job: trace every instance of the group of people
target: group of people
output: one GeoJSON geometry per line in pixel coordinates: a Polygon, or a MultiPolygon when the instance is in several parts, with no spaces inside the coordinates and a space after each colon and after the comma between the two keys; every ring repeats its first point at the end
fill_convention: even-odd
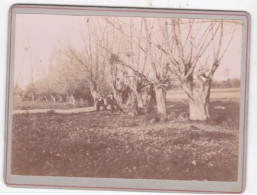
{"type": "Polygon", "coordinates": [[[101,108],[105,111],[107,111],[108,104],[110,106],[111,112],[114,112],[115,110],[119,111],[124,112],[122,108],[119,105],[115,97],[114,96],[113,92],[109,93],[107,98],[105,98],[99,93],[98,93],[96,98],[95,101],[96,107],[96,111],[100,111],[101,109],[101,108]]]}

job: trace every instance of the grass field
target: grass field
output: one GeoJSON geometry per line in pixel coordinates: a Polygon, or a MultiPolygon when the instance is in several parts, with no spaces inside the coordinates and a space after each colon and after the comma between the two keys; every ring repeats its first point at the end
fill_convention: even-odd
{"type": "Polygon", "coordinates": [[[194,180],[227,181],[237,181],[238,139],[239,113],[239,101],[212,101],[210,107],[211,121],[207,123],[201,123],[188,120],[188,106],[180,102],[169,102],[169,116],[164,118],[157,115],[142,115],[134,117],[125,114],[105,112],[97,112],[64,115],[52,113],[47,114],[21,114],[13,116],[12,169],[12,174],[25,175],[61,176],[84,177],[138,178],[153,179],[194,180]],[[217,105],[226,109],[216,109],[217,105]]]}
{"type": "MultiPolygon", "coordinates": [[[[211,92],[211,99],[225,99],[227,100],[232,99],[236,99],[240,98],[240,88],[227,88],[223,89],[212,89],[211,92]]],[[[185,99],[187,99],[187,97],[184,91],[182,90],[169,90],[166,95],[168,100],[185,99]]]]}
{"type": "Polygon", "coordinates": [[[40,109],[72,109],[77,107],[81,107],[78,105],[74,105],[67,103],[58,103],[50,102],[30,101],[14,101],[13,106],[14,109],[17,110],[23,110],[40,109]]]}
{"type": "MultiPolygon", "coordinates": [[[[14,101],[13,104],[13,109],[18,110],[23,110],[44,109],[71,109],[83,107],[82,105],[72,105],[66,102],[64,103],[45,102],[35,101],[34,102],[30,101],[14,101]]],[[[226,89],[212,89],[211,94],[211,99],[220,100],[236,100],[241,97],[240,96],[240,89],[238,88],[230,88],[226,89]]],[[[187,97],[184,91],[182,90],[169,90],[166,96],[168,101],[172,101],[183,100],[187,99],[187,97]]]]}

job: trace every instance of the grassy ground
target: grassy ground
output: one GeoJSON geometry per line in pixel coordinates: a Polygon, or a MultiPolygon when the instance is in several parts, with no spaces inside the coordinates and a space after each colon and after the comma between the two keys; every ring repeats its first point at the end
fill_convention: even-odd
{"type": "Polygon", "coordinates": [[[71,109],[80,107],[84,107],[81,105],[72,105],[66,102],[65,103],[61,103],[57,102],[57,103],[52,102],[48,102],[32,101],[14,101],[13,104],[13,109],[19,110],[23,110],[40,109],[71,109]]]}
{"type": "Polygon", "coordinates": [[[237,181],[238,135],[239,102],[229,101],[213,101],[210,106],[210,111],[212,118],[209,123],[201,123],[188,120],[186,104],[175,102],[169,102],[169,117],[163,118],[153,115],[129,116],[125,114],[105,112],[63,115],[55,114],[30,114],[14,115],[13,120],[12,167],[12,174],[25,175],[63,176],[86,177],[136,178],[187,180],[237,181]],[[222,106],[226,109],[216,109],[215,106],[222,106]]]}

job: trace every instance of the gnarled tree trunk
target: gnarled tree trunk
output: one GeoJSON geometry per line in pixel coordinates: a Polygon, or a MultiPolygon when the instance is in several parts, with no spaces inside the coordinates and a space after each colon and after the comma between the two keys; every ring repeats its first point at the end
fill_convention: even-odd
{"type": "Polygon", "coordinates": [[[96,107],[95,101],[96,99],[97,94],[96,89],[96,87],[94,86],[90,86],[90,91],[93,98],[94,103],[94,107],[96,107]]]}
{"type": "Polygon", "coordinates": [[[208,121],[210,119],[209,110],[209,101],[206,96],[203,92],[204,91],[200,91],[196,90],[195,92],[194,90],[194,99],[189,99],[189,116],[190,120],[208,121]]]}
{"type": "Polygon", "coordinates": [[[192,83],[189,82],[182,85],[184,90],[188,97],[189,107],[189,118],[190,120],[207,121],[210,119],[209,109],[210,91],[211,82],[212,81],[208,80],[204,83],[200,83],[200,87],[191,87],[193,86],[192,83]]]}
{"type": "Polygon", "coordinates": [[[76,101],[73,95],[71,95],[70,98],[70,104],[75,105],[76,103],[76,101]]]}
{"type": "Polygon", "coordinates": [[[155,86],[155,94],[157,107],[157,111],[160,115],[161,114],[167,115],[166,102],[166,91],[161,87],[155,86]]]}
{"type": "Polygon", "coordinates": [[[136,93],[137,100],[138,106],[138,108],[144,108],[144,104],[142,94],[140,93],[136,93]]]}

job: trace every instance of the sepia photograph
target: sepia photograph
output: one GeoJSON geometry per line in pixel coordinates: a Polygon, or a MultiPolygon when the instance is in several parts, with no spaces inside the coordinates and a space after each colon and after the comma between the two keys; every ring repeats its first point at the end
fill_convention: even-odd
{"type": "Polygon", "coordinates": [[[243,106],[242,92],[246,78],[242,78],[244,62],[244,34],[245,24],[243,20],[223,17],[195,17],[181,14],[173,17],[147,16],[137,16],[97,14],[80,15],[19,13],[15,15],[15,24],[13,44],[13,75],[10,87],[11,122],[10,174],[21,176],[44,176],[96,178],[143,179],[193,181],[235,182],[239,181],[240,141],[243,106]]]}

